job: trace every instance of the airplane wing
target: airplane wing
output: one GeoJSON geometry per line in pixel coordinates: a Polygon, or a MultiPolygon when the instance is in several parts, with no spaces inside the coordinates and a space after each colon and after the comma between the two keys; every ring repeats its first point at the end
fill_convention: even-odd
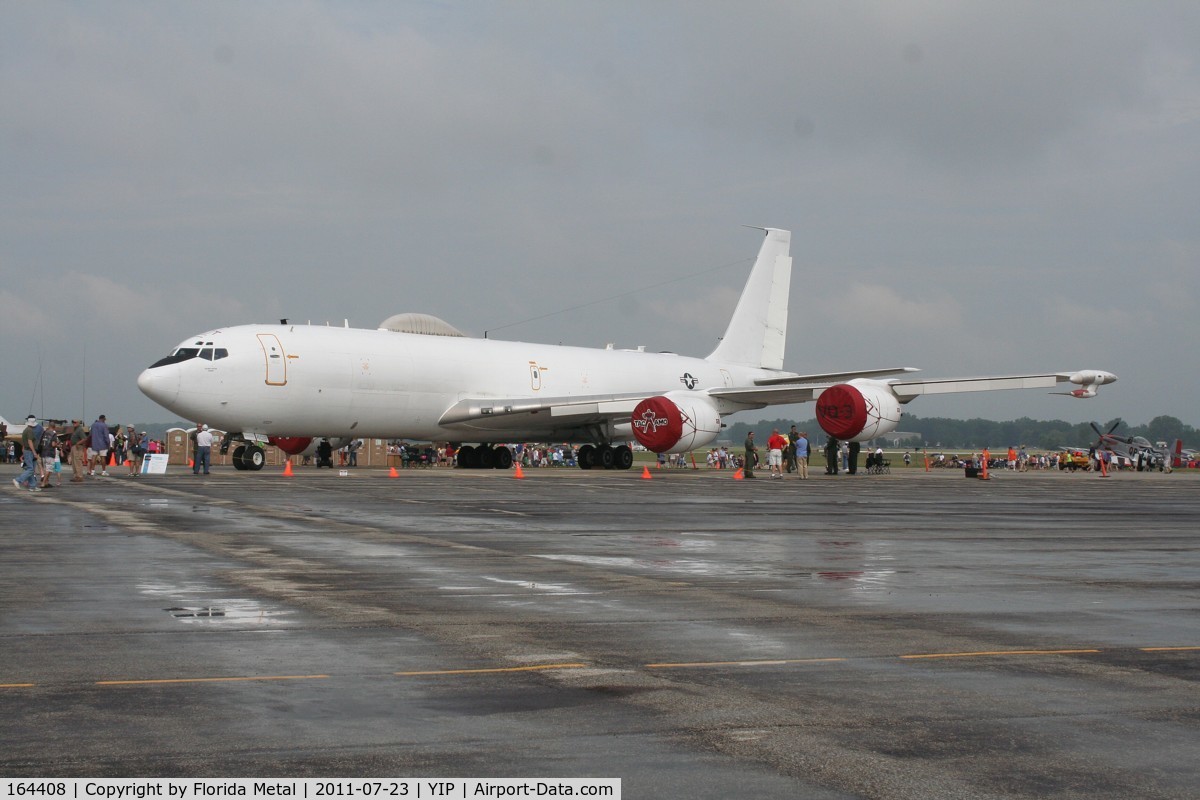
{"type": "Polygon", "coordinates": [[[1078,373],[1050,373],[1044,374],[937,379],[889,382],[898,399],[903,403],[911,400],[920,395],[1018,389],[1053,388],[1064,382],[1080,383],[1075,379],[1078,373]]]}
{"type": "MultiPolygon", "coordinates": [[[[648,392],[549,398],[471,398],[462,400],[447,410],[439,420],[439,425],[467,431],[526,431],[536,429],[560,433],[620,418],[627,419],[641,401],[653,395],[648,392]]],[[[825,390],[845,380],[917,372],[914,367],[797,375],[759,380],[752,386],[713,388],[696,394],[728,401],[750,409],[773,405],[812,402],[825,390]]],[[[911,380],[897,379],[881,381],[903,404],[921,395],[946,393],[1019,389],[1052,388],[1063,382],[1079,383],[1079,373],[1063,373],[911,380]]]]}
{"type": "MultiPolygon", "coordinates": [[[[919,371],[913,367],[892,369],[781,378],[759,381],[755,387],[735,387],[710,390],[711,395],[737,402],[761,405],[787,404],[812,401],[825,389],[844,380],[919,371]]],[[[910,380],[896,379],[882,381],[902,404],[922,395],[1017,389],[1052,388],[1063,382],[1079,383],[1077,373],[1047,373],[1041,374],[910,380]]]]}
{"type": "Polygon", "coordinates": [[[754,381],[754,386],[766,386],[823,383],[831,383],[858,378],[871,378],[906,373],[919,372],[919,368],[904,367],[902,368],[879,368],[867,370],[806,374],[790,374],[786,376],[758,380],[754,381]]]}
{"type": "MultiPolygon", "coordinates": [[[[620,417],[628,418],[638,404],[654,393],[627,393],[549,398],[471,398],[460,401],[445,412],[439,421],[439,425],[470,430],[500,431],[539,428],[554,430],[603,422],[620,417]]],[[[754,386],[712,389],[697,394],[723,398],[735,403],[755,407],[812,401],[816,393],[840,381],[856,378],[871,378],[919,371],[909,367],[805,374],[790,373],[783,376],[757,380],[754,386]]]]}
{"type": "Polygon", "coordinates": [[[631,415],[638,403],[650,396],[645,393],[631,393],[550,398],[476,398],[463,400],[448,409],[439,420],[439,425],[467,430],[492,431],[542,429],[549,431],[560,431],[602,422],[618,417],[631,415]]]}

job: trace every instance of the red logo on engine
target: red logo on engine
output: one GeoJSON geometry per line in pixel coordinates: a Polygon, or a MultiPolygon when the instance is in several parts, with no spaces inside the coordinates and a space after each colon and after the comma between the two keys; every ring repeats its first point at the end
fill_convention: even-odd
{"type": "Polygon", "coordinates": [[[850,439],[863,431],[867,422],[867,405],[862,393],[849,384],[839,384],[824,390],[817,400],[816,407],[816,418],[821,428],[831,436],[837,439],[850,439]]]}
{"type": "Polygon", "coordinates": [[[683,433],[683,417],[678,407],[666,397],[656,396],[642,401],[636,406],[631,419],[634,436],[646,448],[654,452],[663,452],[668,450],[678,442],[683,433]]]}

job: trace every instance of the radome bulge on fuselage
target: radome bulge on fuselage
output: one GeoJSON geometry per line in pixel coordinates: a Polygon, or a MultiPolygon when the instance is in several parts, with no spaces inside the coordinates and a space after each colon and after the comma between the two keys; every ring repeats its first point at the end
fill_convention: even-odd
{"type": "MultiPolygon", "coordinates": [[[[582,443],[578,459],[581,467],[627,468],[633,463],[629,441],[636,440],[655,452],[685,452],[714,442],[728,413],[775,404],[817,401],[818,424],[835,438],[864,441],[897,428],[902,406],[921,393],[1050,387],[1069,380],[1093,396],[1096,386],[1117,379],[1110,372],[1094,371],[928,381],[883,377],[914,372],[906,367],[803,375],[782,370],[791,268],[789,231],[762,228],[766,236],[723,339],[709,356],[700,358],[636,350],[600,349],[469,338],[440,320],[422,315],[398,315],[377,329],[300,325],[242,325],[214,330],[188,339],[138,377],[139,388],[156,402],[189,419],[202,420],[248,442],[249,449],[270,440],[289,452],[300,452],[316,438],[369,437],[479,443],[459,450],[462,466],[509,466],[512,454],[497,443],[531,441],[582,443]]],[[[261,458],[248,460],[245,468],[261,467],[261,458]]]]}

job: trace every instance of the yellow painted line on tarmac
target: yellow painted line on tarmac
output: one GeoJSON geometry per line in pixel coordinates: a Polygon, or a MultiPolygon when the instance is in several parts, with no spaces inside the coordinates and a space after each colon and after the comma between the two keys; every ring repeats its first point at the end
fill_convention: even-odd
{"type": "Polygon", "coordinates": [[[410,671],[392,673],[397,676],[407,677],[412,676],[465,675],[477,674],[510,673],[585,668],[590,665],[583,663],[563,663],[559,664],[552,664],[497,668],[460,669],[440,670],[410,671]]]}
{"type": "Polygon", "coordinates": [[[315,675],[247,676],[196,678],[155,679],[117,680],[97,681],[95,685],[102,686],[159,685],[167,684],[218,683],[268,681],[327,679],[330,675],[319,674],[315,675]]]}
{"type": "MultiPolygon", "coordinates": [[[[798,665],[830,664],[860,660],[853,657],[816,657],[818,658],[667,662],[645,663],[641,668],[654,670],[738,667],[747,668],[798,665]]],[[[332,678],[330,674],[311,674],[307,675],[279,675],[110,680],[95,681],[93,685],[110,687],[127,686],[317,680],[332,678]]],[[[999,657],[1101,654],[1111,650],[1093,648],[1072,649],[1032,649],[910,654],[882,657],[909,660],[955,659],[999,657]]],[[[396,677],[457,676],[536,672],[588,668],[591,664],[580,662],[568,662],[508,667],[406,671],[392,673],[396,677]]],[[[1169,652],[1200,652],[1200,645],[1188,646],[1157,646],[1133,648],[1146,653],[1169,652]]],[[[0,683],[0,690],[37,688],[40,684],[30,683],[0,683]]]]}
{"type": "Polygon", "coordinates": [[[697,662],[653,663],[643,665],[647,669],[698,668],[733,666],[740,666],[747,667],[826,663],[845,662],[847,658],[835,657],[828,658],[788,659],[697,662]]]}
{"type": "Polygon", "coordinates": [[[901,659],[935,659],[958,658],[985,657],[1022,655],[1055,655],[1078,654],[1096,654],[1103,651],[1096,649],[1063,649],[1061,650],[1012,650],[922,654],[911,654],[897,656],[901,659]]]}
{"type": "Polygon", "coordinates": [[[1139,649],[1144,652],[1159,652],[1182,651],[1195,651],[1200,650],[1200,646],[1166,646],[1164,647],[1144,647],[1139,649]]]}

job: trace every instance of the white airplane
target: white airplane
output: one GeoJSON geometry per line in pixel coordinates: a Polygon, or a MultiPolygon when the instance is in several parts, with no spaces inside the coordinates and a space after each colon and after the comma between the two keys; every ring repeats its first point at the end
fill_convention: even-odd
{"type": "Polygon", "coordinates": [[[7,441],[9,440],[19,442],[22,434],[27,425],[24,423],[12,423],[2,416],[0,416],[0,427],[3,427],[5,434],[3,439],[7,441]]]}
{"type": "Polygon", "coordinates": [[[178,415],[230,432],[221,446],[240,439],[233,462],[242,469],[260,469],[265,461],[262,444],[267,441],[294,455],[327,437],[335,448],[355,437],[471,443],[458,449],[459,466],[509,468],[513,454],[503,443],[527,441],[580,443],[577,460],[582,468],[628,469],[633,463],[632,439],[658,453],[680,453],[707,446],[719,436],[725,416],[740,411],[815,400],[818,424],[837,440],[864,441],[897,429],[903,405],[922,394],[1012,389],[1051,388],[1067,381],[1082,386],[1090,397],[1097,386],[1117,380],[1114,374],[1096,370],[958,379],[920,380],[897,376],[918,371],[909,367],[801,375],[783,370],[791,266],[790,231],[760,227],[766,236],[727,329],[713,353],[704,358],[631,350],[589,348],[470,338],[438,318],[406,313],[389,318],[378,329],[282,324],[253,324],[213,330],[189,338],[139,375],[138,386],[147,396],[178,415]]]}

